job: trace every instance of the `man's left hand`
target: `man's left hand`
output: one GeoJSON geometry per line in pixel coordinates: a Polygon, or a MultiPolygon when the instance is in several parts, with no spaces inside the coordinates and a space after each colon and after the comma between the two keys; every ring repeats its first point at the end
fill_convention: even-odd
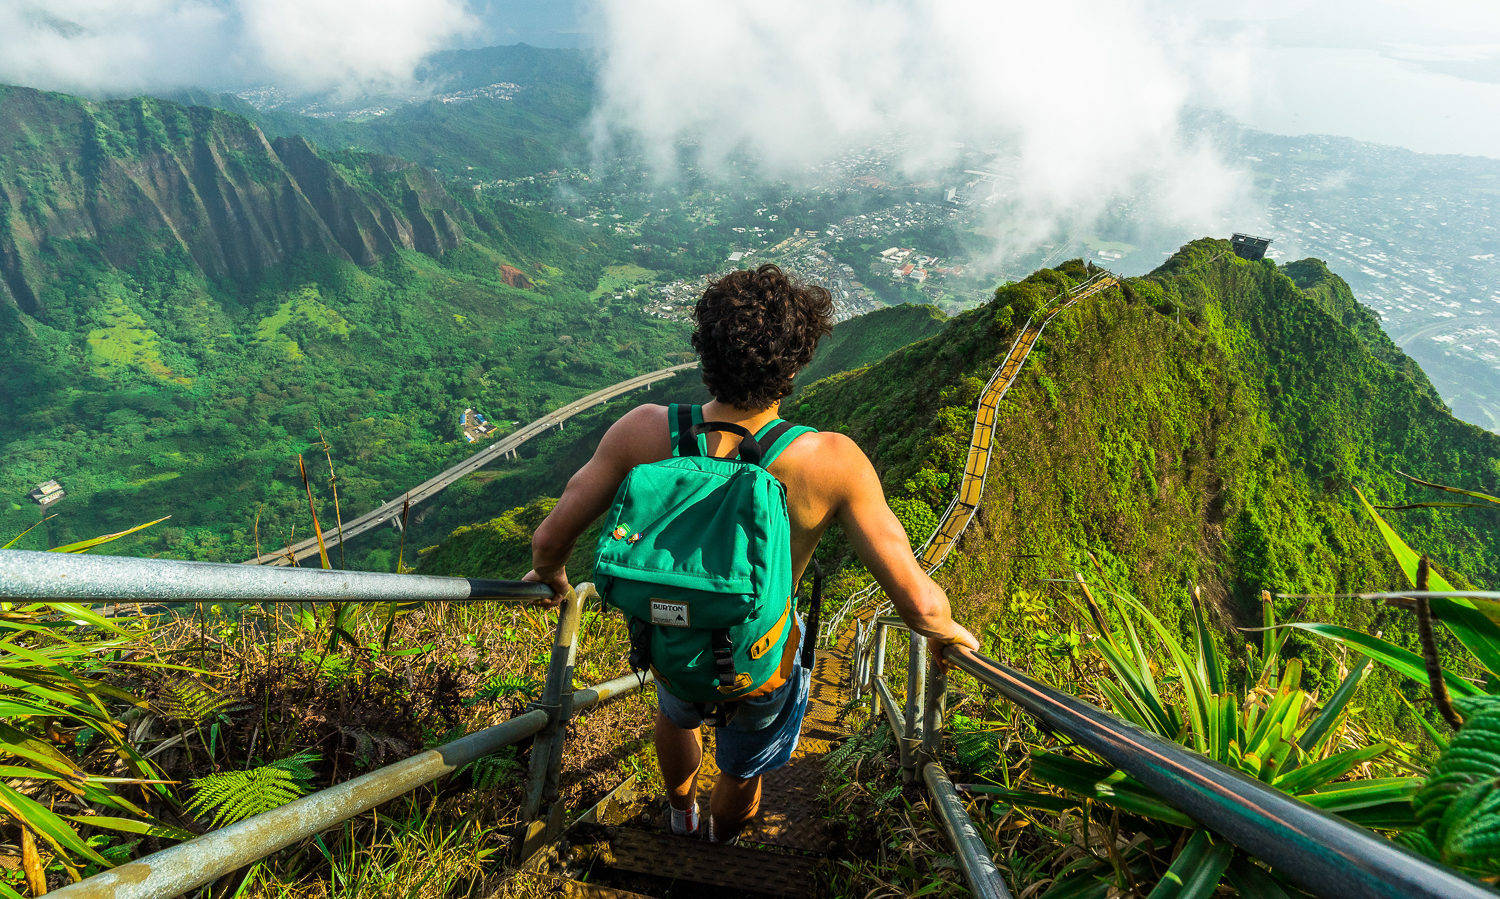
{"type": "Polygon", "coordinates": [[[553,596],[549,599],[537,599],[533,604],[545,608],[556,608],[560,606],[572,589],[567,576],[565,567],[560,567],[553,571],[541,571],[534,569],[526,574],[522,579],[523,581],[547,584],[553,590],[553,596]]]}

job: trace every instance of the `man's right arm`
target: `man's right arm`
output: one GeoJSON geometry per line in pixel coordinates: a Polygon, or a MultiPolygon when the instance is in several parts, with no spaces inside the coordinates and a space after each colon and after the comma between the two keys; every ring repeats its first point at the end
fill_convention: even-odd
{"type": "Polygon", "coordinates": [[[947,594],[923,570],[912,552],[907,534],[886,501],[877,473],[861,449],[851,440],[841,435],[830,435],[838,441],[836,449],[839,503],[837,517],[859,557],[891,600],[900,617],[915,632],[930,638],[934,655],[943,646],[957,644],[979,651],[979,644],[971,633],[953,620],[947,594]]]}

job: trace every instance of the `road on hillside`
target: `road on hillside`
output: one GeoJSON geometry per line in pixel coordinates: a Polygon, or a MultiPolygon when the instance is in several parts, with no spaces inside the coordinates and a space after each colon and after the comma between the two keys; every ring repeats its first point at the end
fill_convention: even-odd
{"type": "MultiPolygon", "coordinates": [[[[631,391],[675,376],[681,372],[697,366],[696,361],[647,373],[612,385],[567,404],[528,424],[394,499],[361,516],[343,524],[342,529],[330,528],[323,534],[325,547],[331,548],[399,516],[408,502],[413,505],[436,494],[463,477],[510,453],[551,427],[559,427],[568,418],[631,391]]],[[[317,538],[311,537],[286,547],[248,560],[244,564],[285,565],[314,556],[318,553],[317,538]]]]}

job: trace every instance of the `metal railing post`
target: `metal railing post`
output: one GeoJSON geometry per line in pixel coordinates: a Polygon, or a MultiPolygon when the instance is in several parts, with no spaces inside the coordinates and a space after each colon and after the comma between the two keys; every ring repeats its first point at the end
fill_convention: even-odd
{"type": "Polygon", "coordinates": [[[946,686],[946,671],[934,660],[930,660],[926,674],[921,750],[921,759],[925,763],[936,759],[941,742],[946,686]]]}
{"type": "Polygon", "coordinates": [[[932,799],[932,805],[952,845],[956,848],[959,865],[969,885],[972,895],[986,899],[1011,899],[1012,895],[995,865],[987,847],[971,820],[954,786],[941,765],[935,762],[928,762],[922,771],[932,799]]]}
{"type": "Polygon", "coordinates": [[[866,684],[868,668],[868,654],[867,645],[872,632],[872,627],[868,627],[865,622],[856,620],[856,629],[853,650],[854,654],[851,667],[851,686],[852,700],[858,702],[862,697],[866,684]]]}
{"type": "Polygon", "coordinates": [[[573,672],[576,653],[576,641],[584,600],[596,595],[592,584],[577,585],[563,602],[540,706],[548,715],[548,723],[535,737],[531,748],[528,785],[513,852],[515,864],[519,864],[562,830],[563,809],[559,800],[559,781],[563,750],[573,703],[573,672]]]}
{"type": "Polygon", "coordinates": [[[874,630],[868,678],[871,688],[872,718],[877,716],[881,713],[877,686],[884,678],[885,661],[888,626],[876,620],[872,622],[874,630]]]}
{"type": "Polygon", "coordinates": [[[927,639],[914,631],[910,632],[906,702],[904,713],[905,728],[900,743],[900,756],[903,782],[912,783],[917,778],[917,759],[921,742],[926,703],[925,687],[927,663],[927,639]]]}

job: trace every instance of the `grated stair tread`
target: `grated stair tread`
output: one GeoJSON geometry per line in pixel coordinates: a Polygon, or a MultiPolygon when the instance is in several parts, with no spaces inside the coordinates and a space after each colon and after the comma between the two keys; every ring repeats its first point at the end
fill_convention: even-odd
{"type": "MultiPolygon", "coordinates": [[[[825,757],[848,733],[844,720],[848,693],[848,643],[842,639],[838,646],[816,652],[807,711],[798,748],[787,765],[765,776],[760,812],[734,845],[709,844],[705,840],[672,835],[662,827],[665,804],[660,797],[636,803],[605,824],[576,827],[570,842],[588,858],[589,879],[642,891],[655,896],[700,895],[691,886],[718,888],[720,895],[815,896],[825,879],[826,857],[835,845],[835,835],[824,822],[821,797],[825,757]]],[[[705,753],[699,781],[700,809],[706,819],[707,798],[719,774],[713,760],[712,729],[705,729],[705,753]]]]}
{"type": "Polygon", "coordinates": [[[573,899],[651,899],[650,895],[616,888],[573,880],[567,880],[561,884],[558,894],[573,899]]]}
{"type": "Polygon", "coordinates": [[[675,836],[664,831],[631,826],[606,827],[594,866],[647,876],[661,883],[651,894],[694,895],[694,891],[683,892],[683,888],[691,885],[715,887],[741,895],[812,896],[821,878],[822,858],[785,854],[746,844],[717,845],[698,838],[675,836]]]}

